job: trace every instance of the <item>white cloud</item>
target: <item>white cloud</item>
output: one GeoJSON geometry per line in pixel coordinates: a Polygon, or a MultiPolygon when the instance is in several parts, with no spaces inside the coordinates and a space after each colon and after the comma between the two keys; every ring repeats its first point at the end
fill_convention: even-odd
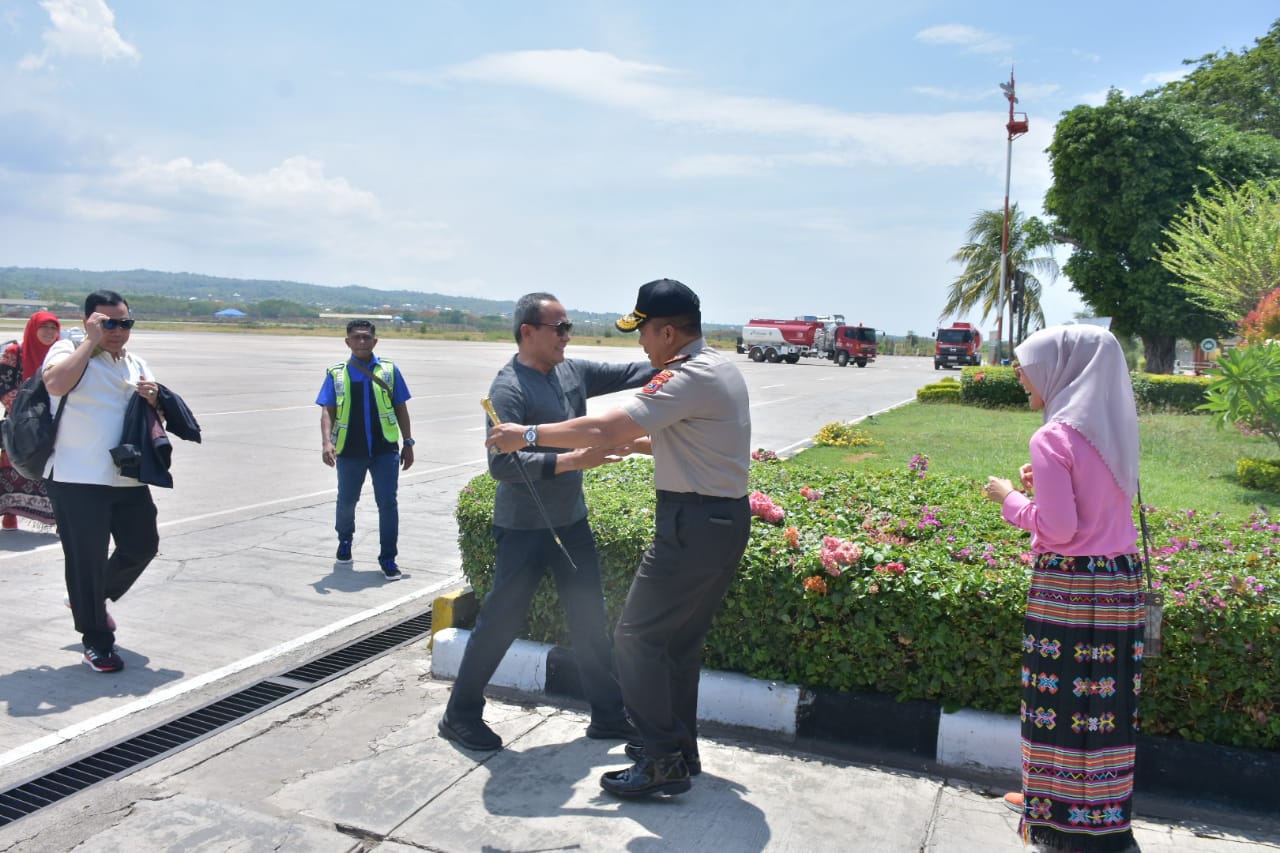
{"type": "Polygon", "coordinates": [[[400,75],[399,80],[435,85],[442,81],[472,81],[533,88],[643,117],[648,120],[715,134],[798,139],[825,147],[824,151],[766,156],[720,153],[682,157],[667,169],[666,175],[680,178],[756,174],[784,165],[815,165],[892,164],[916,167],[975,165],[988,161],[992,125],[1003,126],[998,114],[989,111],[936,114],[846,113],[815,105],[772,99],[729,95],[678,85],[684,75],[664,67],[625,61],[609,54],[583,50],[542,50],[494,54],[430,75],[400,75]]]}
{"type": "Polygon", "coordinates": [[[927,28],[917,33],[915,38],[923,43],[935,45],[953,45],[963,47],[968,53],[995,54],[1006,54],[1012,51],[1013,45],[1009,40],[976,28],[960,24],[948,24],[927,28]]]}
{"type": "Polygon", "coordinates": [[[1155,72],[1144,75],[1141,79],[1141,83],[1145,86],[1158,87],[1163,86],[1169,83],[1183,79],[1187,74],[1189,70],[1185,68],[1174,71],[1169,71],[1155,72]]]}
{"type": "Polygon", "coordinates": [[[100,60],[104,62],[122,60],[138,62],[142,56],[137,48],[125,41],[115,27],[115,16],[104,0],[41,0],[40,4],[49,14],[52,26],[41,35],[46,46],[40,54],[29,54],[20,61],[19,68],[23,70],[37,70],[49,64],[52,59],[60,57],[100,60]]]}
{"type": "Polygon", "coordinates": [[[374,194],[353,186],[343,178],[326,176],[322,161],[297,155],[264,172],[250,175],[217,160],[198,163],[184,157],[162,162],[143,160],[120,165],[117,171],[103,180],[80,177],[61,194],[67,214],[94,229],[129,233],[132,240],[179,248],[184,255],[195,256],[230,252],[234,263],[263,270],[282,261],[314,280],[338,283],[360,280],[382,281],[398,285],[414,280],[425,266],[453,259],[462,243],[443,222],[425,220],[407,211],[388,210],[374,194]]]}

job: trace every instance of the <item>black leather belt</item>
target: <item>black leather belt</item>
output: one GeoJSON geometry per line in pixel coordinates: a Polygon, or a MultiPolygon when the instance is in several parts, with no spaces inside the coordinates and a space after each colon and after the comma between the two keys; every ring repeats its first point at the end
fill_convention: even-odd
{"type": "Polygon", "coordinates": [[[682,503],[710,503],[741,500],[744,498],[738,497],[714,496],[690,492],[678,492],[658,490],[657,497],[660,501],[682,503]]]}

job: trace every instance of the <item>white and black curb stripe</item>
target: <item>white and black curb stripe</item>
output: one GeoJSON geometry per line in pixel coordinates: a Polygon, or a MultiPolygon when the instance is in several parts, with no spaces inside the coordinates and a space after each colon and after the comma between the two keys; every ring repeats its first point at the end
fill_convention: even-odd
{"type": "MultiPolygon", "coordinates": [[[[937,703],[918,701],[899,702],[888,695],[811,690],[784,683],[764,681],[733,673],[704,670],[700,679],[699,720],[764,731],[785,739],[806,738],[836,742],[882,753],[889,764],[895,755],[911,767],[925,761],[944,767],[1013,773],[1020,772],[1020,727],[1017,717],[967,709],[945,714],[937,703]]],[[[1142,736],[1138,744],[1136,787],[1139,792],[1203,801],[1215,801],[1234,808],[1280,813],[1280,753],[1142,736]]],[[[505,657],[489,684],[530,693],[583,698],[571,650],[517,639],[505,657]]],[[[447,627],[434,634],[431,675],[443,679],[455,679],[471,631],[447,627]]]]}

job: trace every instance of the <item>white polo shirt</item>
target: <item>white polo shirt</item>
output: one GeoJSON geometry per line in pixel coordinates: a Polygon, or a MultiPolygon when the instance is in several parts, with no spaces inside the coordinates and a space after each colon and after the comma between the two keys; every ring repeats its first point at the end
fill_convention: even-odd
{"type": "MultiPolygon", "coordinates": [[[[45,469],[45,477],[58,482],[95,484],[122,487],[141,487],[139,480],[122,476],[111,457],[110,450],[120,444],[125,412],[141,378],[155,379],[144,360],[125,351],[116,359],[108,352],[99,350],[90,360],[78,385],[66,395],[67,402],[60,420],[54,450],[45,469]]],[[[72,355],[76,345],[71,340],[60,340],[51,347],[44,362],[46,369],[72,355]]],[[[61,398],[51,395],[52,411],[56,411],[61,398]]]]}

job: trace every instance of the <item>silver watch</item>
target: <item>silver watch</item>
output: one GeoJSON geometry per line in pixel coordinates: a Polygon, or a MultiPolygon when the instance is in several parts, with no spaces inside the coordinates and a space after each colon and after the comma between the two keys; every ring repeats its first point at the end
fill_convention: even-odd
{"type": "Polygon", "coordinates": [[[523,435],[527,445],[536,445],[538,436],[537,426],[529,426],[525,431],[523,435]]]}

